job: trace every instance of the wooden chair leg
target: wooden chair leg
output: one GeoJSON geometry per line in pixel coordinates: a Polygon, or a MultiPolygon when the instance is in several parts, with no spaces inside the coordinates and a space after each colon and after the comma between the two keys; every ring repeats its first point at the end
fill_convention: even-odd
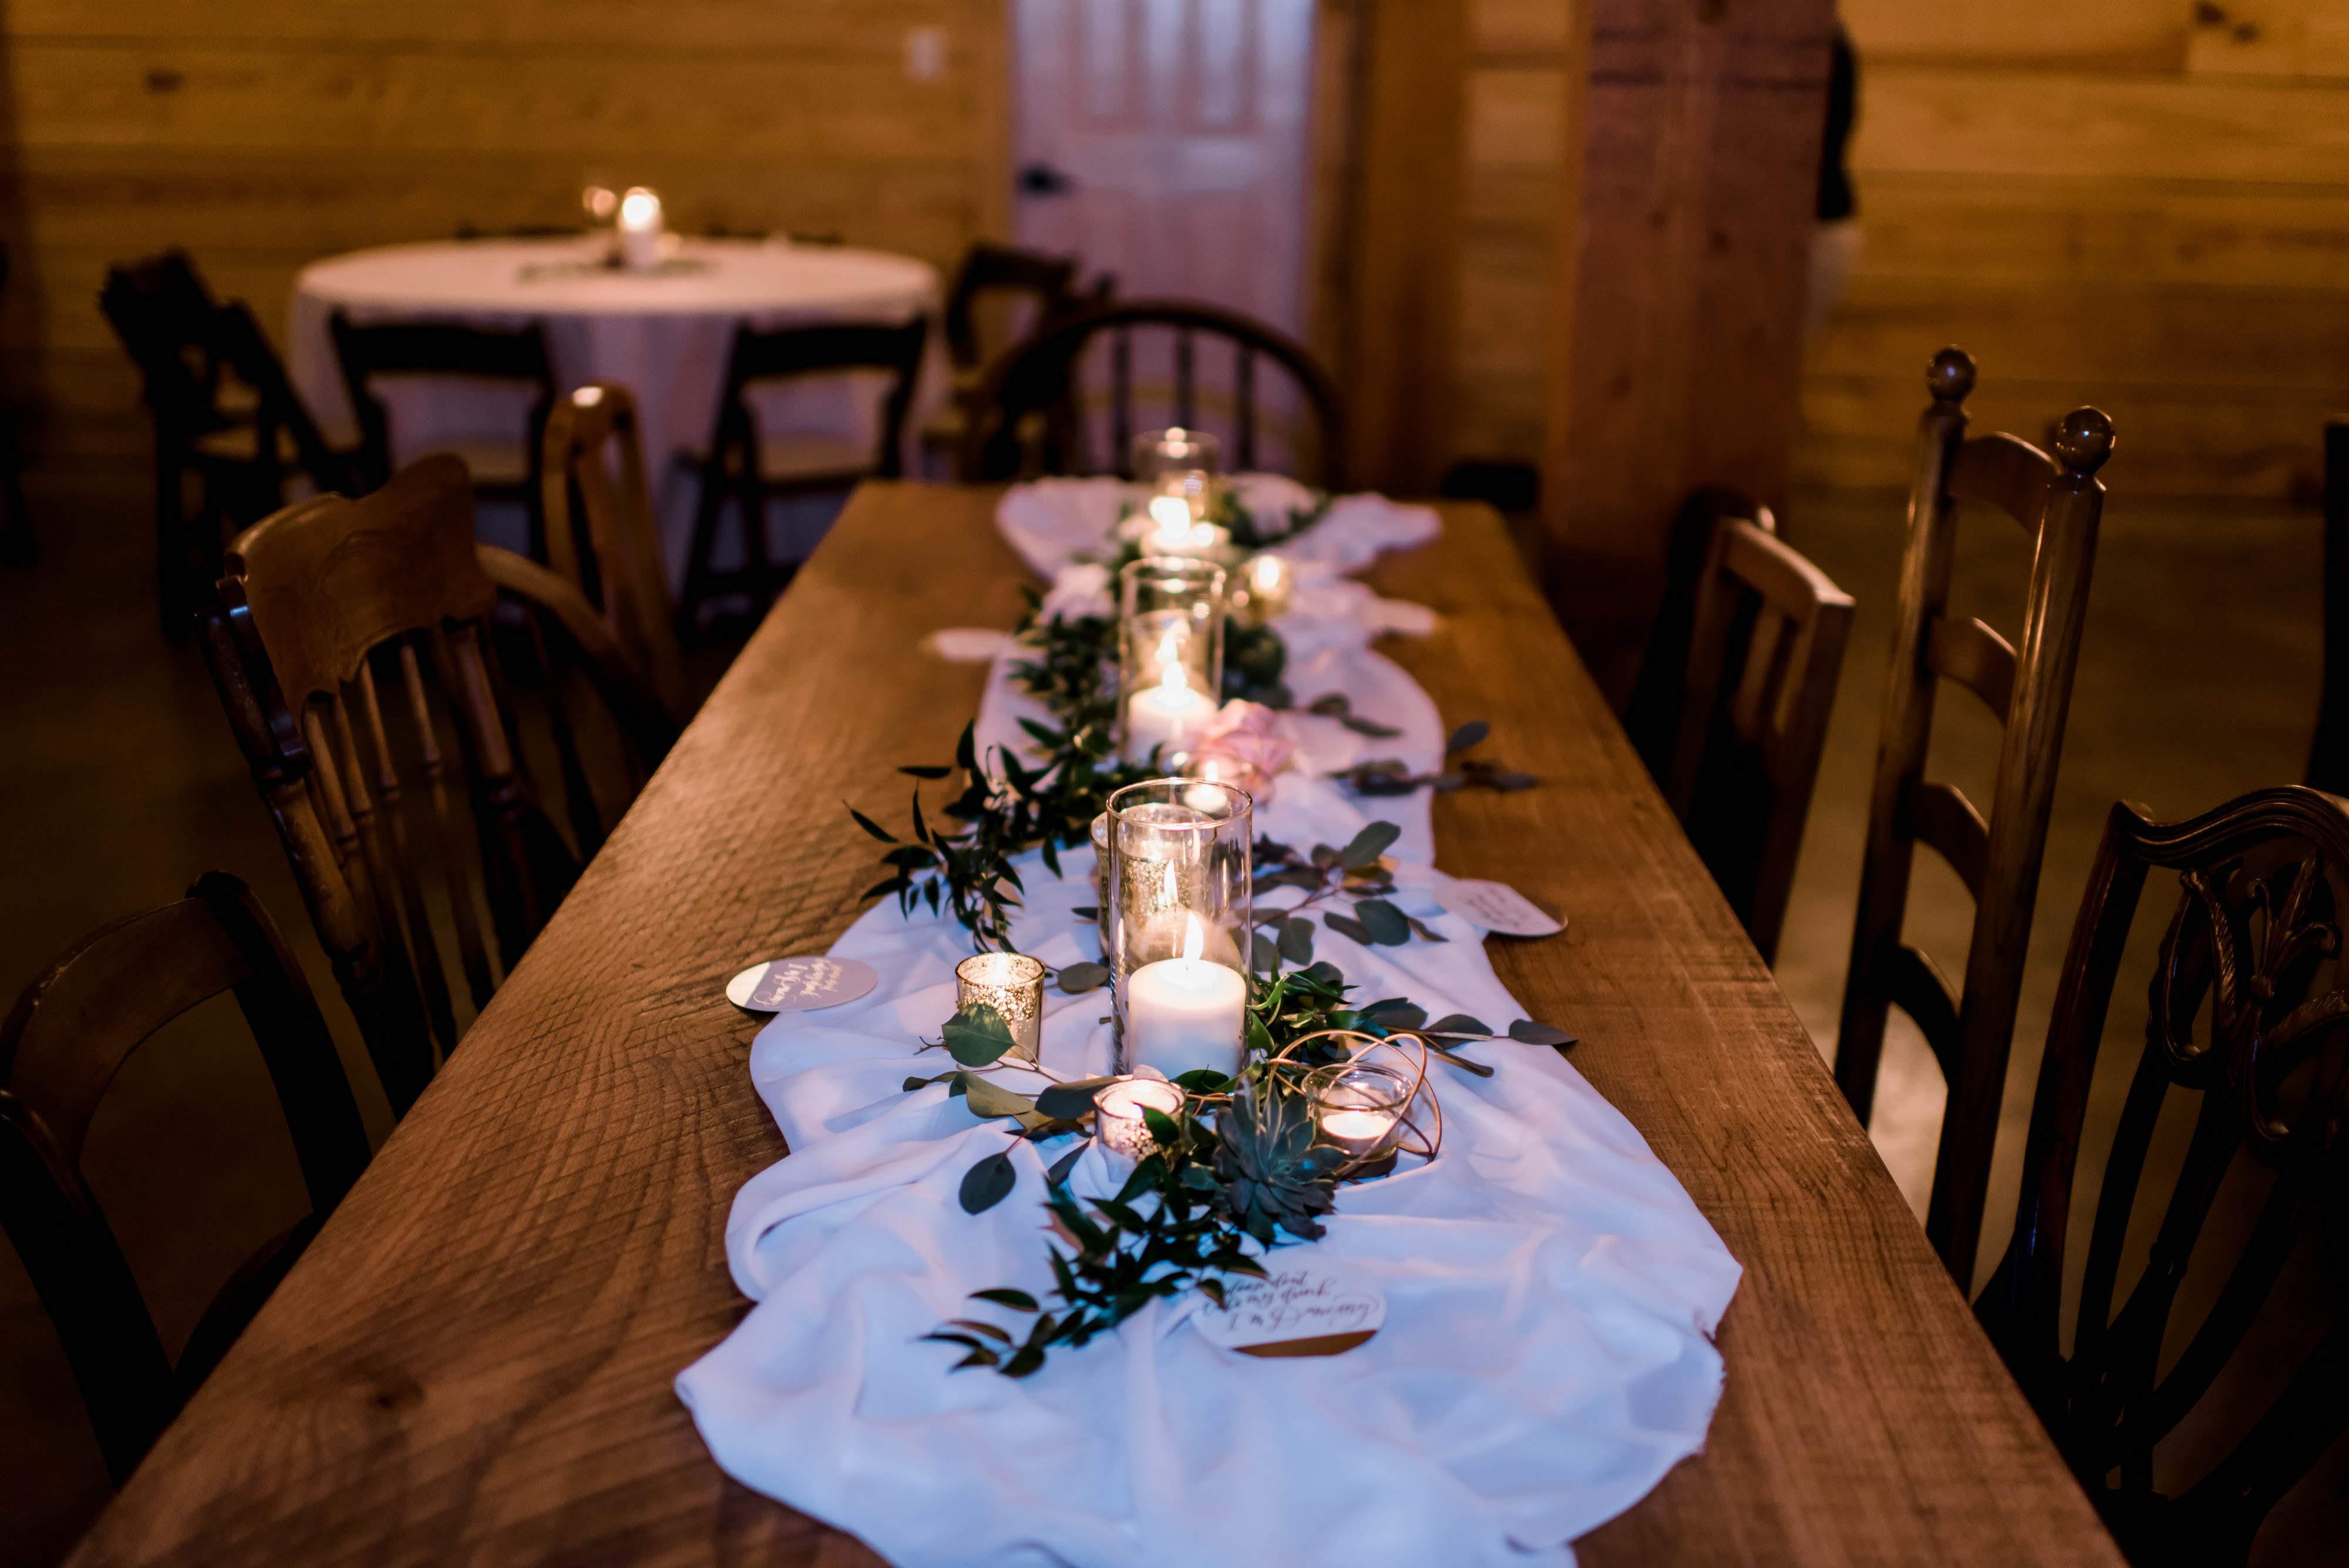
{"type": "Polygon", "coordinates": [[[14,428],[0,424],[0,566],[31,566],[36,561],[37,548],[30,514],[22,488],[22,454],[14,428]]]}
{"type": "Polygon", "coordinates": [[[2310,786],[2337,794],[2349,794],[2349,582],[2344,578],[2349,572],[2349,423],[2329,423],[2324,431],[2323,550],[2323,618],[2320,703],[2305,778],[2310,786]]]}

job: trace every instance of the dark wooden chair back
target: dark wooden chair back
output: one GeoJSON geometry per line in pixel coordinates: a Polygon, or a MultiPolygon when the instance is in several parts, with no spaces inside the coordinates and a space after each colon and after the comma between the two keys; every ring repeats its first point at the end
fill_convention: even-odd
{"type": "Polygon", "coordinates": [[[375,381],[386,377],[420,377],[512,382],[533,391],[520,445],[531,471],[519,493],[535,505],[538,457],[544,422],[554,398],[553,376],[543,329],[537,322],[509,332],[444,322],[417,321],[358,325],[339,310],[329,322],[340,368],[362,439],[357,459],[364,483],[370,488],[388,481],[392,469],[389,417],[375,390],[375,381]]]}
{"type": "Polygon", "coordinates": [[[680,625],[697,627],[702,607],[714,599],[740,595],[761,607],[787,583],[797,563],[774,561],[763,524],[771,497],[847,490],[864,478],[902,476],[905,424],[930,325],[924,316],[901,325],[840,324],[768,329],[740,326],[733,341],[714,432],[704,464],[698,514],[679,607],[680,625]],[[888,378],[872,457],[838,466],[777,475],[763,472],[760,430],[748,392],[758,383],[858,371],[878,372],[888,378]],[[714,564],[719,529],[728,501],[733,501],[740,519],[744,565],[721,572],[714,564]]]}
{"type": "Polygon", "coordinates": [[[460,1033],[440,930],[452,930],[471,1008],[478,1011],[539,929],[675,735],[673,725],[592,607],[546,567],[473,540],[471,485],[461,462],[442,454],[411,464],[379,491],[357,502],[332,495],[288,508],[243,533],[231,546],[206,641],[216,683],[395,1110],[404,1112],[460,1033]],[[551,754],[564,803],[567,840],[533,780],[551,754]],[[534,688],[536,729],[524,733],[520,693],[534,688]],[[495,950],[482,939],[482,909],[494,928],[495,950]],[[398,683],[388,703],[378,679],[398,683]]]}
{"type": "Polygon", "coordinates": [[[1962,1287],[1971,1278],[2033,906],[2091,579],[2104,487],[2094,476],[2111,452],[2114,427],[2102,411],[2083,407],[2059,421],[2054,459],[2009,434],[1967,437],[1963,400],[1974,385],[1974,363],[1961,350],[1944,348],[1927,371],[1932,400],[1923,415],[1856,925],[1838,1035],[1837,1080],[1863,1123],[1869,1116],[1889,1008],[1898,1004],[1924,1033],[1949,1085],[1928,1219],[1929,1237],[1962,1287]],[[2034,549],[2019,650],[1983,621],[1948,615],[1958,499],[1985,504],[2023,526],[2034,549]],[[1960,788],[1923,777],[1936,696],[1943,679],[1967,689],[2005,723],[1988,819],[1960,788]],[[1962,986],[1953,992],[1936,965],[1901,934],[1913,857],[1919,844],[1932,849],[1959,874],[1977,905],[1962,986]]]}
{"type": "Polygon", "coordinates": [[[347,487],[354,476],[347,457],[329,447],[248,308],[239,301],[216,302],[187,255],[176,251],[109,269],[99,305],[141,374],[143,394],[153,421],[160,586],[166,627],[177,633],[216,575],[223,538],[284,505],[288,480],[304,472],[316,490],[347,487]],[[202,503],[191,517],[182,490],[190,472],[202,483],[202,503]]]}
{"type": "Polygon", "coordinates": [[[2319,708],[2305,778],[2308,785],[2334,794],[2349,794],[2349,422],[2328,422],[2323,432],[2323,634],[2319,708]]]}
{"type": "Polygon", "coordinates": [[[2185,824],[2156,825],[2125,805],[2115,806],[2074,928],[2033,1107],[2014,1239],[1976,1303],[1985,1328],[2134,1563],[2242,1564],[2268,1511],[2349,1425],[2349,1315],[2337,1309],[2286,1380],[2271,1340],[2254,1326],[2296,1242],[2349,1199],[2349,977],[2340,971],[2342,921],[2349,916],[2349,812],[2340,801],[2302,787],[2255,792],[2185,824]],[[2147,872],[2176,871],[2180,889],[2149,982],[2146,1028],[2105,1164],[2085,1247],[2072,1348],[2064,1355],[2059,1334],[2069,1255],[2083,1249],[2073,1230],[2074,1180],[2110,1001],[2147,872]],[[2197,1480],[2168,1497],[2154,1490],[2154,1448],[2194,1416],[2222,1376],[2249,1363],[2274,1398],[2254,1419],[2239,1410],[2227,1427],[2240,1441],[2197,1480]],[[2190,1140],[2174,1174],[2147,1158],[2165,1104],[2176,1095],[2192,1109],[2190,1140]],[[2228,1225],[2209,1226],[2231,1166],[2256,1206],[2230,1262],[2228,1225]],[[2132,1214],[2159,1208],[2149,1256],[2115,1310],[2132,1214]],[[2208,1312],[2178,1322],[2179,1296],[2199,1248],[2219,1262],[2208,1312]]]}
{"type": "Polygon", "coordinates": [[[1765,961],[1774,961],[1847,639],[1854,602],[1813,564],[1757,521],[1733,518],[1717,528],[1698,586],[1687,666],[1686,699],[1668,786],[1671,805],[1765,961]]]}
{"type": "Polygon", "coordinates": [[[543,519],[549,567],[601,608],[607,625],[668,711],[680,724],[688,715],[689,705],[633,397],[623,385],[598,382],[580,388],[557,401],[547,421],[541,464],[543,519]]]}
{"type": "Polygon", "coordinates": [[[1313,453],[1288,465],[1334,489],[1339,483],[1344,433],[1343,404],[1333,380],[1302,345],[1249,317],[1207,306],[1167,300],[1112,301],[1071,312],[1000,361],[976,397],[960,466],[967,481],[1000,481],[1035,472],[1130,472],[1137,419],[1136,343],[1164,335],[1172,340],[1164,423],[1231,431],[1226,452],[1237,469],[1250,470],[1266,461],[1264,418],[1267,389],[1259,387],[1259,362],[1268,361],[1281,371],[1302,402],[1304,436],[1291,450],[1313,453]],[[1229,388],[1202,389],[1198,372],[1201,344],[1216,344],[1233,367],[1229,388]],[[1102,337],[1108,346],[1108,387],[1096,397],[1085,386],[1087,351],[1102,337]],[[1094,452],[1086,434],[1092,400],[1106,404],[1106,452],[1094,452]]]}
{"type": "Polygon", "coordinates": [[[185,900],[115,923],[91,935],[51,965],[20,998],[0,1029],[0,1219],[54,1324],[79,1386],[109,1467],[118,1481],[128,1475],[365,1168],[370,1149],[348,1083],[310,990],[267,917],[237,878],[214,871],[199,879],[185,900]],[[215,1299],[173,1366],[119,1244],[79,1166],[91,1118],[119,1069],[150,1035],[200,1003],[233,991],[258,1046],[289,1129],[311,1201],[310,1216],[256,1251],[215,1299]]]}
{"type": "Polygon", "coordinates": [[[976,372],[988,358],[981,340],[978,312],[982,299],[1007,295],[1026,302],[1031,309],[1030,331],[1047,322],[1070,298],[1079,270],[1076,260],[981,242],[973,244],[966,254],[948,292],[941,324],[952,366],[957,373],[976,372]]]}

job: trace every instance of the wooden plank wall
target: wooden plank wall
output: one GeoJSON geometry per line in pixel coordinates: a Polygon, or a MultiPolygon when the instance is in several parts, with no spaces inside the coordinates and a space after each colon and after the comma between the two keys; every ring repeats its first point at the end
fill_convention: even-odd
{"type": "Polygon", "coordinates": [[[572,221],[585,182],[647,183],[661,191],[677,224],[827,234],[949,265],[973,235],[1001,225],[1004,90],[997,0],[8,0],[0,12],[0,99],[8,147],[0,166],[0,220],[15,265],[0,330],[8,397],[36,410],[38,448],[49,458],[110,462],[144,448],[135,380],[94,303],[108,262],[179,244],[191,251],[220,291],[249,299],[266,323],[282,329],[295,272],[309,259],[360,245],[450,235],[463,223],[485,229],[572,221]],[[947,69],[934,82],[908,78],[907,34],[921,26],[944,29],[947,69]]]}
{"type": "Polygon", "coordinates": [[[2111,0],[2091,6],[1994,0],[1952,8],[1900,0],[1842,0],[1861,63],[1861,119],[1852,154],[1864,244],[1844,305],[1809,354],[1796,473],[1811,484],[1902,488],[1926,358],[1944,341],[1963,344],[1982,364],[1977,422],[2036,437],[2048,419],[2091,400],[2114,415],[2121,439],[2108,477],[2117,490],[2198,497],[2283,498],[2314,487],[2323,421],[2349,410],[2349,6],[2336,0],[2111,0]]]}

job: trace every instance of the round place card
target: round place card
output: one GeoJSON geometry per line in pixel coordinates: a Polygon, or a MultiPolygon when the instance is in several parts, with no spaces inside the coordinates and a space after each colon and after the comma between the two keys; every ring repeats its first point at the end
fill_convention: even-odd
{"type": "Polygon", "coordinates": [[[729,1001],[739,1007],[750,1012],[773,1012],[822,1009],[843,1004],[867,995],[877,983],[877,971],[862,961],[797,955],[754,965],[733,977],[725,989],[729,1001]]]}
{"type": "Polygon", "coordinates": [[[1565,924],[1548,914],[1513,888],[1497,881],[1452,877],[1439,873],[1433,889],[1439,902],[1448,910],[1486,931],[1518,937],[1536,938],[1557,934],[1566,929],[1565,924]]]}
{"type": "Polygon", "coordinates": [[[1227,1274],[1222,1280],[1226,1304],[1220,1308],[1205,1302],[1192,1318],[1202,1334],[1219,1347],[1264,1357],[1331,1355],[1354,1348],[1370,1339],[1383,1324],[1386,1304],[1382,1291],[1374,1283],[1325,1262],[1299,1263],[1275,1269],[1264,1280],[1227,1274]]]}

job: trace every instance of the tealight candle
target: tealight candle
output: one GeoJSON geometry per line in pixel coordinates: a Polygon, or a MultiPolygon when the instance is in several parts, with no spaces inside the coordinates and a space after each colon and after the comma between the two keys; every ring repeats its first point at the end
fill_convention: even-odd
{"type": "Polygon", "coordinates": [[[1181,956],[1143,965],[1127,978],[1125,1013],[1128,1060],[1153,1067],[1171,1078],[1201,1068],[1237,1077],[1241,1061],[1247,981],[1237,970],[1204,960],[1205,930],[1196,916],[1189,916],[1181,956]]]}
{"type": "Polygon", "coordinates": [[[620,201],[616,217],[621,262],[629,269],[641,272],[657,270],[661,261],[664,218],[661,198],[648,188],[632,187],[620,201]]]}
{"type": "Polygon", "coordinates": [[[1095,1095],[1095,1130],[1101,1143],[1113,1151],[1138,1161],[1156,1146],[1143,1114],[1145,1107],[1171,1116],[1180,1114],[1185,1099],[1182,1091],[1167,1082],[1136,1076],[1106,1086],[1095,1095]]]}
{"type": "Polygon", "coordinates": [[[1235,600],[1235,609],[1249,626],[1262,628],[1285,611],[1293,594],[1294,580],[1287,561],[1278,555],[1263,554],[1250,558],[1240,571],[1240,589],[1235,600]]]}
{"type": "Polygon", "coordinates": [[[1357,1060],[1317,1070],[1308,1080],[1307,1092],[1311,1102],[1319,1142],[1344,1152],[1350,1161],[1368,1163],[1392,1152],[1401,1138],[1404,1116],[1417,1085],[1388,1066],[1357,1060]]]}
{"type": "Polygon", "coordinates": [[[1162,494],[1151,497],[1146,509],[1146,521],[1133,536],[1145,554],[1163,558],[1185,558],[1213,556],[1227,551],[1230,535],[1227,528],[1198,518],[1189,499],[1178,494],[1162,494]]]}
{"type": "Polygon", "coordinates": [[[1181,749],[1215,714],[1217,705],[1190,685],[1188,672],[1181,663],[1165,665],[1158,685],[1139,690],[1128,702],[1125,716],[1125,752],[1130,761],[1146,759],[1154,747],[1164,746],[1169,753],[1181,749]]]}

